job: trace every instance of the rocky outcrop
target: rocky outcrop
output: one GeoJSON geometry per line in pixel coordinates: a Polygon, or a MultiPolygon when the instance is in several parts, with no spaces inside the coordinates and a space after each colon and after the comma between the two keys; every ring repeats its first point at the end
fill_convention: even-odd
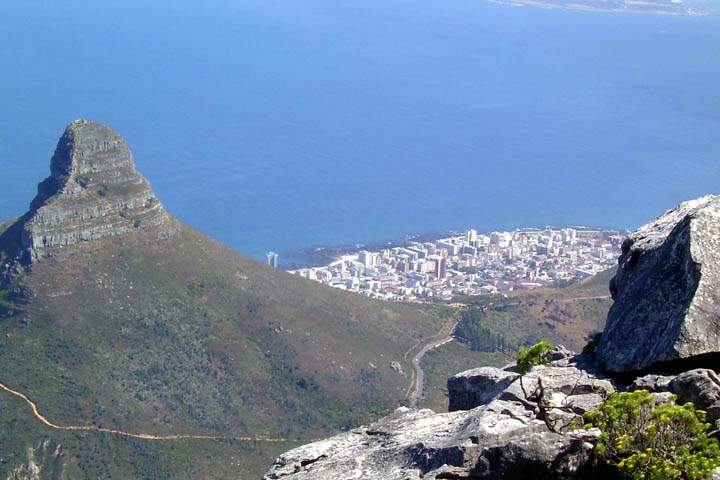
{"type": "Polygon", "coordinates": [[[375,424],[290,451],[278,458],[264,479],[308,480],[377,478],[390,479],[511,479],[614,478],[613,473],[593,471],[592,453],[599,431],[573,429],[582,422],[582,414],[594,409],[614,390],[650,390],[657,403],[668,402],[674,394],[680,403],[691,402],[708,413],[708,420],[720,421],[720,380],[712,369],[695,369],[672,375],[698,362],[714,367],[714,355],[720,352],[720,197],[705,197],[680,205],[631,235],[624,245],[619,268],[610,286],[615,301],[596,350],[577,356],[560,347],[546,354],[549,364],[535,367],[526,375],[519,375],[515,366],[503,368],[482,367],[459,373],[448,380],[449,413],[437,414],[427,410],[402,409],[375,424]]]}
{"type": "Polygon", "coordinates": [[[610,288],[614,301],[609,313],[606,326],[597,346],[598,357],[607,369],[617,372],[630,372],[643,370],[668,362],[691,358],[720,351],[720,197],[706,196],[680,205],[632,234],[624,243],[617,273],[611,282],[610,288]]]}
{"type": "Polygon", "coordinates": [[[518,374],[513,372],[491,367],[482,367],[457,374],[447,380],[449,404],[447,409],[451,412],[461,410],[468,410],[487,403],[499,396],[507,390],[509,386],[519,378],[518,374]]]}
{"type": "Polygon", "coordinates": [[[51,175],[39,184],[37,195],[31,204],[30,211],[6,231],[1,242],[6,250],[11,246],[18,250],[26,261],[35,261],[68,246],[136,231],[156,230],[161,236],[172,233],[172,220],[155,195],[146,179],[136,170],[131,152],[123,139],[109,127],[87,120],[77,120],[69,124],[59,141],[51,161],[51,175]]]}
{"type": "Polygon", "coordinates": [[[7,474],[6,480],[67,480],[72,477],[67,473],[67,456],[62,446],[47,439],[35,446],[27,448],[26,453],[26,458],[19,464],[10,469],[7,474]]]}
{"type": "Polygon", "coordinates": [[[679,403],[691,402],[698,408],[706,411],[708,420],[715,422],[720,421],[720,379],[716,373],[712,370],[706,369],[696,369],[680,374],[672,379],[669,384],[669,390],[676,395],[679,403]]]}
{"type": "Polygon", "coordinates": [[[614,391],[613,384],[578,367],[578,357],[559,359],[548,365],[536,367],[520,381],[520,376],[507,369],[486,367],[461,373],[449,380],[450,401],[457,411],[437,414],[429,410],[414,410],[403,408],[374,424],[290,451],[278,458],[264,479],[322,480],[380,478],[388,480],[458,478],[488,479],[515,478],[531,473],[538,478],[589,478],[585,467],[598,432],[578,430],[568,432],[573,420],[582,424],[581,414],[596,407],[607,393],[614,391]],[[551,432],[549,427],[567,432],[563,434],[551,432]]]}

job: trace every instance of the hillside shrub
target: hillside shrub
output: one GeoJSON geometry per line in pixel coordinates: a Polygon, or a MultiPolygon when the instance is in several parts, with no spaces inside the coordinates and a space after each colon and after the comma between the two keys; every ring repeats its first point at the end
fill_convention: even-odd
{"type": "Polygon", "coordinates": [[[493,331],[482,324],[483,313],[480,308],[472,307],[463,312],[462,316],[453,334],[463,343],[467,345],[470,350],[482,352],[486,352],[505,351],[508,347],[508,343],[502,334],[493,331]]]}
{"type": "Polygon", "coordinates": [[[517,371],[522,375],[528,373],[533,366],[546,364],[550,361],[548,353],[555,346],[548,341],[541,341],[526,349],[522,348],[518,351],[517,362],[517,371]]]}
{"type": "Polygon", "coordinates": [[[705,412],[695,409],[692,403],[677,405],[673,396],[669,402],[657,405],[653,396],[646,389],[632,392],[613,393],[595,410],[584,415],[587,428],[596,427],[601,430],[601,438],[595,449],[597,460],[615,467],[626,478],[634,480],[699,480],[709,478],[713,469],[720,465],[720,446],[717,440],[708,436],[709,424],[705,422],[705,412]]]}

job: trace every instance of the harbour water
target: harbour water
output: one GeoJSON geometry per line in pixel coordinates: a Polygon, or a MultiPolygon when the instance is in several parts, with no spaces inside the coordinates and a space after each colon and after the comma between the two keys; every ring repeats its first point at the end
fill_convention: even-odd
{"type": "Polygon", "coordinates": [[[18,215],[26,209],[38,181],[47,175],[49,159],[66,122],[82,116],[111,125],[128,139],[139,166],[172,214],[239,250],[261,259],[268,249],[284,254],[318,245],[346,245],[401,239],[408,234],[477,228],[481,230],[572,224],[633,228],[680,201],[720,189],[720,18],[610,14],[513,7],[477,0],[369,0],[355,3],[327,0],[89,1],[4,0],[0,8],[0,171],[0,218],[18,215]]]}

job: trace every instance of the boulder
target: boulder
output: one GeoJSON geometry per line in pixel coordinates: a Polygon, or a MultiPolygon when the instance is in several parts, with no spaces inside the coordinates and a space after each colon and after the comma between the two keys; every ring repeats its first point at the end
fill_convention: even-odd
{"type": "Polygon", "coordinates": [[[629,391],[640,390],[646,390],[653,393],[670,392],[670,383],[675,377],[666,375],[654,374],[649,374],[636,378],[628,388],[629,391]]]}
{"type": "Polygon", "coordinates": [[[683,373],[675,377],[669,384],[669,390],[677,396],[678,403],[692,402],[696,408],[707,411],[707,419],[714,422],[720,420],[720,379],[714,371],[707,369],[695,369],[683,373]]]}
{"type": "Polygon", "coordinates": [[[519,374],[492,367],[481,367],[456,374],[447,380],[449,411],[468,410],[488,403],[508,388],[513,382],[519,378],[519,374]]]}
{"type": "Polygon", "coordinates": [[[591,431],[581,431],[562,434],[547,432],[526,434],[510,440],[501,445],[485,447],[481,451],[475,466],[470,470],[468,478],[494,480],[531,478],[535,480],[552,480],[568,478],[591,478],[592,468],[590,462],[592,450],[600,435],[600,431],[595,429],[591,431]]]}
{"type": "Polygon", "coordinates": [[[681,204],[630,235],[623,245],[618,270],[610,285],[614,303],[609,312],[606,326],[596,349],[598,358],[607,369],[616,372],[628,372],[641,371],[662,364],[718,352],[720,348],[720,196],[707,196],[681,204]]]}
{"type": "MultiPolygon", "coordinates": [[[[581,422],[581,414],[596,407],[608,392],[615,391],[612,383],[580,368],[571,361],[566,365],[536,366],[524,377],[521,385],[519,374],[501,369],[485,367],[461,373],[449,380],[451,405],[455,406],[455,411],[437,414],[429,410],[414,410],[403,408],[371,425],[293,450],[280,456],[264,478],[268,480],[284,479],[293,480],[334,480],[376,478],[391,480],[450,478],[497,479],[501,478],[514,479],[527,475],[539,478],[587,478],[585,469],[596,435],[586,432],[557,433],[550,430],[565,431],[574,419],[581,422]]],[[[557,361],[568,362],[564,356],[557,361]]]]}
{"type": "Polygon", "coordinates": [[[263,480],[291,479],[296,480],[341,480],[379,478],[386,480],[433,479],[437,473],[453,467],[467,472],[476,465],[480,445],[497,444],[502,438],[513,438],[521,432],[542,432],[545,428],[543,423],[533,418],[533,414],[520,405],[502,401],[495,401],[488,405],[471,410],[437,414],[428,409],[418,410],[403,408],[369,426],[360,428],[314,443],[297,448],[279,456],[263,480]]]}

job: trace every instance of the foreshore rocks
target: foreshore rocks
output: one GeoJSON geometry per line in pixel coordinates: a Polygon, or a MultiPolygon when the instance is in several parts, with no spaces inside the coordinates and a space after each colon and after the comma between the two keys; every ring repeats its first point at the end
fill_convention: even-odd
{"type": "Polygon", "coordinates": [[[14,250],[27,264],[37,261],[66,247],[107,237],[122,235],[130,232],[156,230],[159,236],[171,236],[174,226],[171,218],[153,192],[147,180],[136,170],[131,152],[123,139],[109,127],[87,120],[76,120],[69,124],[59,141],[51,161],[51,175],[39,184],[37,195],[31,204],[30,210],[3,234],[0,244],[5,251],[14,250]]]}
{"type": "Polygon", "coordinates": [[[614,479],[613,472],[600,472],[592,454],[601,432],[581,428],[583,414],[596,408],[611,392],[646,389],[661,403],[674,394],[680,403],[693,402],[696,407],[707,411],[709,421],[720,422],[720,379],[712,368],[719,368],[713,360],[720,349],[720,197],[702,197],[673,209],[631,235],[624,246],[617,273],[610,286],[615,301],[596,349],[577,355],[560,347],[550,352],[548,364],[535,366],[525,375],[518,374],[513,364],[504,368],[482,367],[459,373],[448,380],[449,414],[403,408],[371,425],[291,450],[278,458],[263,480],[341,480],[379,478],[387,480],[438,479],[614,479]]]}

